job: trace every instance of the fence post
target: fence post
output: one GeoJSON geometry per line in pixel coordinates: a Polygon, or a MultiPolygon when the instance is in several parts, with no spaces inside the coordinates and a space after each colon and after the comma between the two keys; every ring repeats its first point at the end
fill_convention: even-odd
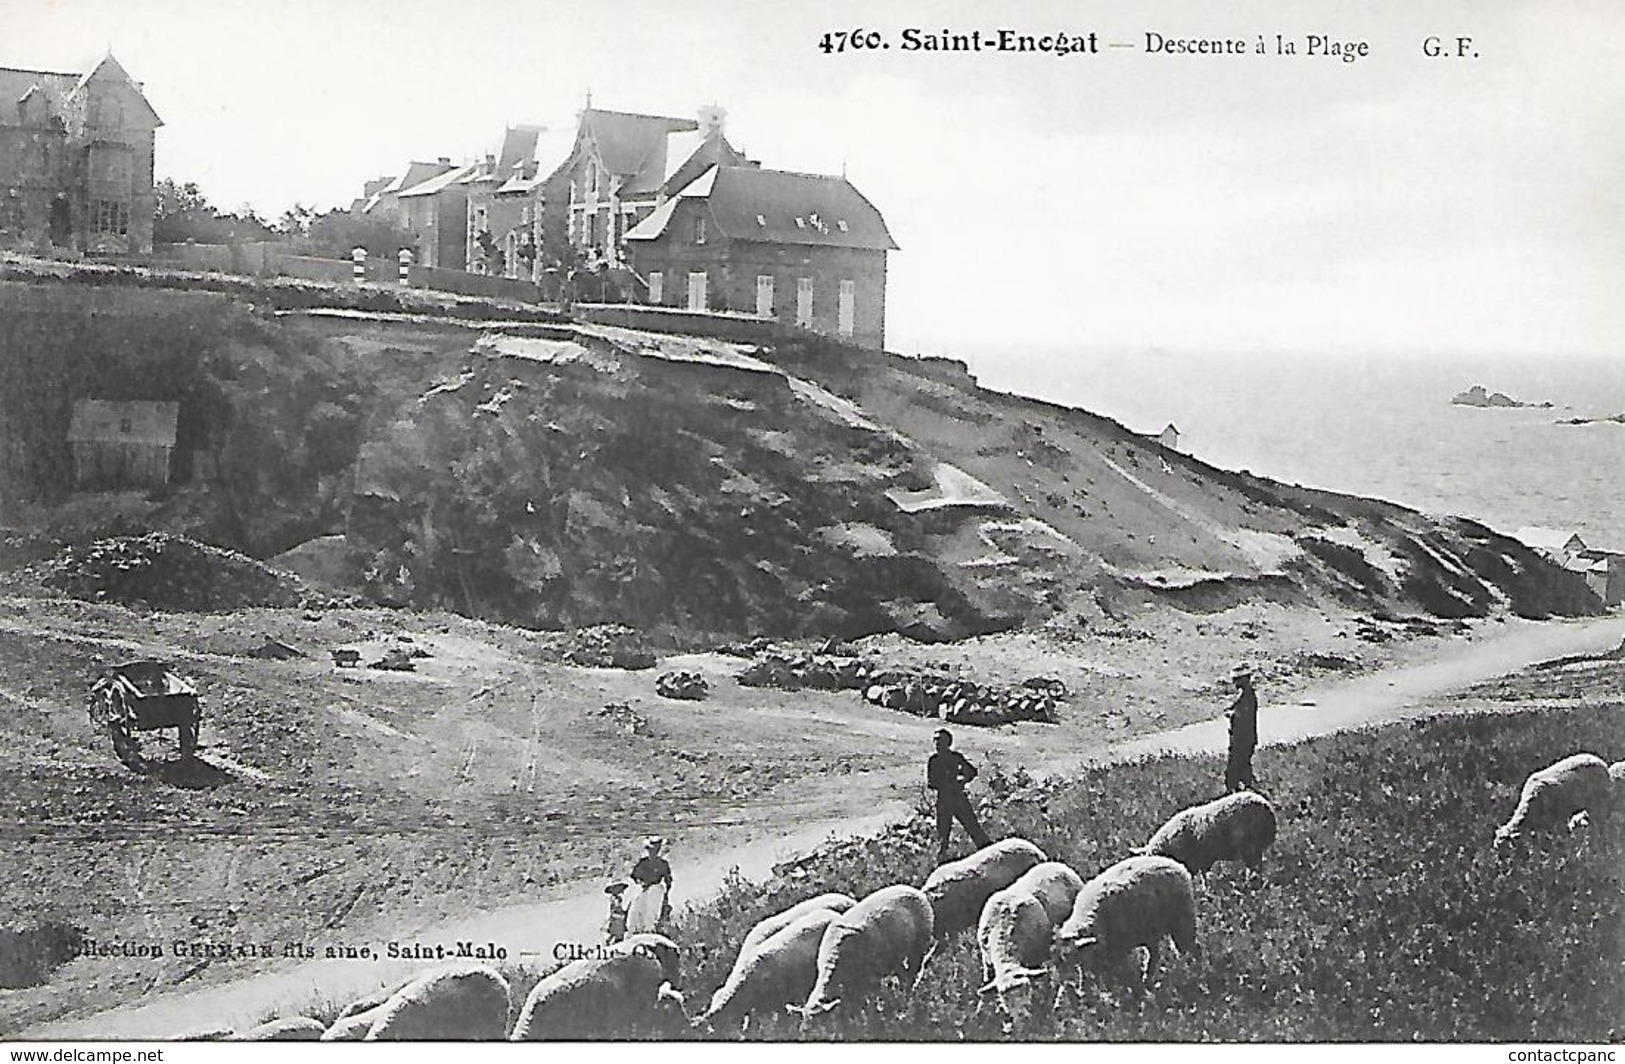
{"type": "Polygon", "coordinates": [[[409,274],[413,259],[412,251],[404,248],[398,252],[399,272],[399,284],[406,287],[409,283],[409,274]]]}
{"type": "Polygon", "coordinates": [[[363,247],[357,247],[352,250],[351,255],[353,267],[353,281],[359,285],[365,281],[367,252],[363,247]]]}

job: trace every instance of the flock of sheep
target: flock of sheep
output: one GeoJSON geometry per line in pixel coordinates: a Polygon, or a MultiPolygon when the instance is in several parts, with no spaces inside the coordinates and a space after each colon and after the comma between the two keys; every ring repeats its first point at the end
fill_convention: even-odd
{"type": "MultiPolygon", "coordinates": [[[[1044,980],[1056,989],[1052,1007],[1062,1006],[1069,991],[1081,999],[1087,970],[1143,989],[1154,978],[1164,937],[1184,956],[1199,956],[1192,878],[1227,860],[1256,868],[1277,835],[1277,814],[1268,799],[1244,790],[1179,811],[1145,845],[1088,880],[1023,838],[1007,838],[934,870],[920,887],[893,883],[858,900],[838,892],[817,895],[762,920],[746,935],[727,979],[689,1023],[712,1036],[742,1032],[756,1016],[789,1011],[808,1023],[861,1000],[888,978],[916,987],[935,953],[949,939],[974,927],[986,983],[980,989],[996,1005],[1008,1033],[1025,1023],[1035,1006],[1035,989],[1044,980]],[[1142,946],[1147,954],[1143,970],[1130,960],[1142,946]]],[[[237,1037],[343,1040],[436,1039],[584,1040],[621,1037],[654,1030],[685,1012],[678,946],[664,935],[639,934],[553,972],[533,986],[510,1029],[510,987],[501,974],[482,965],[445,969],[353,1005],[329,1028],[311,1020],[280,1020],[237,1037]]],[[[1494,833],[1497,847],[1526,833],[1603,821],[1625,804],[1625,761],[1609,764],[1582,752],[1529,775],[1511,818],[1494,833]]]]}

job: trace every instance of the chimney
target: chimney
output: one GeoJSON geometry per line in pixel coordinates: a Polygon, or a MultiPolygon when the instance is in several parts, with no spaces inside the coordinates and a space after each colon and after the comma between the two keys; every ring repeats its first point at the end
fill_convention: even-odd
{"type": "Polygon", "coordinates": [[[704,138],[708,139],[714,136],[719,136],[723,134],[725,123],[726,113],[725,109],[713,103],[699,109],[698,113],[699,131],[704,138]]]}
{"type": "Polygon", "coordinates": [[[449,167],[451,163],[450,157],[444,156],[439,156],[437,162],[441,165],[449,167]]]}

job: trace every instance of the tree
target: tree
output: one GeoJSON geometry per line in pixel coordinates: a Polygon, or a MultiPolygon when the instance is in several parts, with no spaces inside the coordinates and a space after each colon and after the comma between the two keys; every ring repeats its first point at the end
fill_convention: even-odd
{"type": "Polygon", "coordinates": [[[393,263],[400,248],[414,245],[413,236],[392,218],[352,214],[349,210],[336,209],[314,217],[309,224],[306,238],[310,254],[328,258],[348,259],[355,247],[363,247],[371,258],[381,258],[393,263]]]}
{"type": "Polygon", "coordinates": [[[236,214],[224,215],[212,206],[196,184],[189,182],[182,184],[166,177],[155,185],[156,196],[153,237],[155,243],[181,243],[192,241],[203,244],[222,244],[237,241],[269,240],[274,234],[249,204],[243,205],[236,214]]]}
{"type": "Polygon", "coordinates": [[[283,213],[274,230],[285,238],[298,239],[307,235],[316,216],[313,208],[304,204],[296,203],[283,213]]]}

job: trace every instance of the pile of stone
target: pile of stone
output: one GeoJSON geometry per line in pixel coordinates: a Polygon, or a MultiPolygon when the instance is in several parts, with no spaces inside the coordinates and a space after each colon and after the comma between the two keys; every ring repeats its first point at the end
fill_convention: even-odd
{"type": "Polygon", "coordinates": [[[910,671],[855,657],[820,653],[800,653],[782,648],[769,646],[755,650],[758,656],[736,676],[741,686],[785,689],[856,690],[867,702],[884,708],[959,724],[989,726],[1022,721],[1055,722],[1057,701],[1066,695],[1065,685],[1055,678],[1035,677],[1015,686],[977,684],[955,676],[944,666],[910,671]]]}
{"type": "Polygon", "coordinates": [[[608,624],[579,629],[570,633],[563,656],[566,661],[574,665],[635,670],[654,667],[656,658],[640,632],[627,626],[608,624]]]}
{"type": "Polygon", "coordinates": [[[792,691],[807,688],[822,690],[861,690],[880,669],[878,665],[850,657],[803,653],[772,648],[765,651],[737,675],[738,683],[748,687],[769,687],[792,691]]]}
{"type": "Polygon", "coordinates": [[[611,702],[605,704],[600,710],[594,711],[596,716],[605,718],[628,734],[636,736],[647,736],[652,734],[652,730],[647,719],[631,708],[628,704],[620,702],[611,702]]]}
{"type": "Polygon", "coordinates": [[[221,611],[252,607],[289,607],[302,605],[307,593],[296,576],[272,568],[242,554],[167,533],[152,533],[140,536],[109,538],[83,546],[69,546],[46,565],[45,585],[80,599],[145,605],[159,609],[190,611],[221,611]]]}
{"type": "Polygon", "coordinates": [[[706,697],[708,690],[708,683],[699,672],[677,670],[664,673],[657,678],[655,687],[658,694],[666,698],[686,700],[700,700],[706,697]]]}
{"type": "Polygon", "coordinates": [[[923,717],[933,717],[948,723],[983,726],[993,726],[1021,721],[1055,722],[1057,697],[1050,689],[1040,690],[1025,685],[1009,686],[981,684],[959,679],[947,679],[929,674],[917,674],[899,682],[881,682],[868,685],[863,692],[864,699],[874,705],[923,717]]]}

